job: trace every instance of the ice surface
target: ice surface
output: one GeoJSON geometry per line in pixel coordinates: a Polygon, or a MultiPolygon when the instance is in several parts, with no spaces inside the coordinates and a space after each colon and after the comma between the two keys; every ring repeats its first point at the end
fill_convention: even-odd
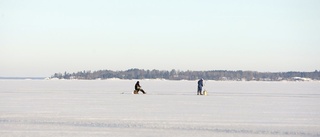
{"type": "Polygon", "coordinates": [[[320,137],[320,82],[228,82],[206,81],[204,89],[208,90],[209,96],[196,96],[197,81],[140,80],[140,84],[147,94],[132,95],[136,80],[96,80],[92,81],[82,80],[0,80],[0,137],[41,137],[46,136],[73,137],[104,136],[157,137],[169,136],[184,137],[194,137],[198,136],[205,137],[280,137],[284,136],[291,137],[320,137]]]}

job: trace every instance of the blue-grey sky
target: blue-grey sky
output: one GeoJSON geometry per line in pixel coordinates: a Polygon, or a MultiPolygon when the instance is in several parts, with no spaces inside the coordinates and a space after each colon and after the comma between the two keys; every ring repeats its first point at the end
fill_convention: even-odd
{"type": "Polygon", "coordinates": [[[56,72],[75,72],[85,70],[99,70],[103,69],[122,70],[133,68],[169,70],[173,69],[184,70],[251,70],[267,72],[292,71],[313,71],[320,68],[320,0],[314,0],[0,0],[0,76],[50,76],[56,72]]]}

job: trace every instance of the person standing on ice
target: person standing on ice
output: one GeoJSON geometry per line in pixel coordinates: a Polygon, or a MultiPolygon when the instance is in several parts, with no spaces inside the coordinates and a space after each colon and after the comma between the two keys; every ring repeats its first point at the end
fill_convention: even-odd
{"type": "Polygon", "coordinates": [[[143,94],[147,94],[146,93],[143,89],[142,90],[140,85],[138,80],[135,85],[135,87],[134,94],[138,94],[138,93],[140,90],[143,94]]]}
{"type": "Polygon", "coordinates": [[[200,79],[198,82],[198,88],[197,95],[202,95],[203,79],[200,79]]]}

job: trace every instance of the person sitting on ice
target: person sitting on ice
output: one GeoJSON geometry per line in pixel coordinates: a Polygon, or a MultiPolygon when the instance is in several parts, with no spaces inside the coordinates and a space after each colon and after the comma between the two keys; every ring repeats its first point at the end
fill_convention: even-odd
{"type": "Polygon", "coordinates": [[[138,93],[140,90],[143,94],[147,94],[146,93],[143,89],[142,90],[140,85],[138,80],[135,85],[135,87],[134,94],[138,94],[138,93]]]}

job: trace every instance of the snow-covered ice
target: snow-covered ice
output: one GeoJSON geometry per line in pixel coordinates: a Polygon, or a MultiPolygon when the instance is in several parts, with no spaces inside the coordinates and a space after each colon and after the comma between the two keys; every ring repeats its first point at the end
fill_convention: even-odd
{"type": "Polygon", "coordinates": [[[67,137],[111,136],[152,137],[174,136],[179,137],[220,137],[280,137],[284,136],[291,137],[320,137],[320,82],[228,82],[206,81],[204,89],[208,91],[208,96],[196,96],[197,82],[194,81],[140,80],[140,84],[147,94],[132,95],[132,93],[136,80],[118,80],[111,80],[0,80],[0,137],[48,137],[52,136],[67,137]]]}

